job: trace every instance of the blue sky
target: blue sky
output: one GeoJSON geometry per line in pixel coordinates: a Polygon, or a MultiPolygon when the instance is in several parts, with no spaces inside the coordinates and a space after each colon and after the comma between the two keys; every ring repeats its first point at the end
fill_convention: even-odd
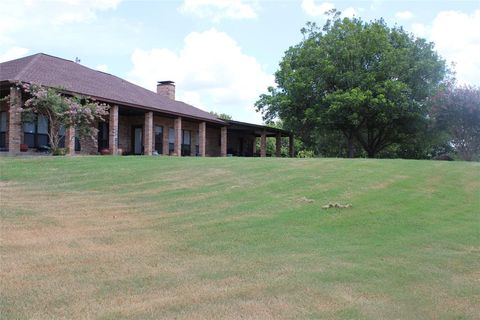
{"type": "Polygon", "coordinates": [[[154,91],[157,80],[172,80],[177,82],[177,98],[206,110],[231,114],[237,120],[261,123],[261,115],[255,112],[253,105],[259,95],[274,83],[273,75],[285,50],[301,40],[300,30],[307,21],[314,21],[321,25],[325,20],[324,11],[335,7],[347,16],[354,15],[368,21],[383,17],[389,25],[401,25],[416,35],[435,42],[437,51],[448,61],[455,61],[458,82],[480,86],[480,1],[392,1],[382,0],[360,1],[327,1],[311,0],[285,1],[223,0],[141,1],[121,0],[1,0],[0,5],[0,62],[35,53],[42,52],[72,60],[79,56],[83,65],[119,76],[154,91]]]}

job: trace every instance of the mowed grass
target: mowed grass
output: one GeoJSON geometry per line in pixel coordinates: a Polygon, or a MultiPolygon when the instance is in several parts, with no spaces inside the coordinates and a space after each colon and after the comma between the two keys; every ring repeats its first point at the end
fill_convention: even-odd
{"type": "Polygon", "coordinates": [[[0,319],[96,318],[101,319],[226,319],[480,319],[480,163],[391,160],[191,158],[147,157],[41,157],[29,159],[0,158],[0,259],[0,319]],[[347,209],[321,209],[329,201],[353,205],[347,209]]]}

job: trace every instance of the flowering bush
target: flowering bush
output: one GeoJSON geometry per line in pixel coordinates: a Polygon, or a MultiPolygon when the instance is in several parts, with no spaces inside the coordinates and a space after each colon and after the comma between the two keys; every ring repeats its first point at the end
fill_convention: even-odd
{"type": "Polygon", "coordinates": [[[51,150],[53,154],[60,154],[58,153],[60,139],[59,132],[62,127],[66,129],[74,127],[80,137],[88,136],[94,140],[99,130],[94,126],[95,122],[103,120],[108,113],[109,105],[98,103],[92,99],[81,96],[68,96],[62,93],[61,88],[51,88],[30,84],[20,83],[17,87],[27,93],[29,97],[21,108],[24,120],[29,121],[39,113],[47,117],[49,122],[49,130],[48,135],[51,150]]]}

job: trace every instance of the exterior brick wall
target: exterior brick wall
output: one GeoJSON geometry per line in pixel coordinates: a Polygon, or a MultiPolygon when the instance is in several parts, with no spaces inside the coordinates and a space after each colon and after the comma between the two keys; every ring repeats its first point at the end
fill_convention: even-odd
{"type": "Polygon", "coordinates": [[[227,127],[221,127],[220,132],[221,130],[221,144],[220,149],[221,147],[221,152],[220,152],[222,157],[225,157],[227,154],[227,127]]]}
{"type": "MultiPolygon", "coordinates": [[[[83,136],[85,137],[80,137],[80,151],[76,153],[78,154],[87,155],[94,155],[98,154],[98,141],[96,135],[95,137],[83,136]]],[[[96,129],[97,127],[98,129],[98,122],[96,121],[94,125],[96,129]]]]}
{"type": "Polygon", "coordinates": [[[9,153],[14,154],[18,154],[20,151],[20,145],[22,142],[23,136],[21,118],[20,106],[23,102],[21,92],[14,87],[11,87],[10,90],[9,109],[8,116],[8,143],[9,153]]]}
{"type": "Polygon", "coordinates": [[[68,155],[72,155],[72,157],[75,153],[75,128],[73,127],[69,127],[71,128],[67,128],[65,134],[65,147],[68,148],[68,155]]]}
{"type": "Polygon", "coordinates": [[[153,139],[154,131],[153,112],[147,112],[146,114],[145,112],[144,127],[143,141],[144,145],[144,154],[147,155],[152,155],[152,153],[154,149],[154,137],[153,139]]]}
{"type": "MultiPolygon", "coordinates": [[[[190,156],[197,156],[197,136],[198,134],[199,146],[201,145],[201,133],[203,126],[205,129],[205,148],[204,152],[205,156],[218,157],[227,154],[232,154],[240,156],[252,156],[255,144],[255,137],[253,133],[238,131],[232,131],[227,129],[226,148],[222,150],[221,143],[222,137],[222,127],[210,126],[206,123],[191,119],[182,118],[181,123],[181,128],[176,132],[177,138],[181,145],[183,135],[181,130],[189,130],[191,134],[190,156]]],[[[109,124],[109,144],[111,149],[116,139],[118,139],[118,151],[124,154],[132,154],[132,128],[137,126],[145,129],[149,122],[146,119],[145,114],[131,115],[126,115],[121,112],[122,107],[112,107],[111,112],[108,118],[109,124]],[[118,127],[116,131],[113,124],[115,121],[117,117],[118,127]]],[[[14,153],[19,153],[19,147],[23,139],[23,130],[20,113],[12,113],[10,109],[10,102],[6,101],[0,104],[0,111],[7,111],[7,119],[6,148],[11,147],[12,141],[14,146],[14,153]]],[[[163,138],[162,136],[163,147],[160,153],[165,155],[169,155],[169,128],[175,128],[175,118],[150,113],[152,119],[150,129],[152,150],[147,153],[151,154],[155,149],[155,126],[159,126],[163,127],[163,138]]],[[[98,154],[98,142],[96,138],[83,137],[80,139],[81,151],[76,154],[98,154]]],[[[144,152],[145,150],[145,143],[148,138],[144,129],[143,136],[144,152]]],[[[21,96],[15,89],[12,94],[21,96]]],[[[198,153],[201,157],[202,148],[199,147],[198,153]]],[[[98,127],[98,123],[95,123],[95,127],[98,127]]]]}
{"type": "Polygon", "coordinates": [[[119,115],[118,113],[119,109],[117,105],[112,105],[109,111],[109,145],[110,151],[112,155],[117,155],[118,153],[118,119],[119,115]]]}
{"type": "Polygon", "coordinates": [[[220,128],[208,127],[207,125],[206,140],[206,156],[216,157],[220,156],[220,128]]]}
{"type": "Polygon", "coordinates": [[[157,87],[157,94],[167,97],[170,99],[175,100],[175,85],[173,84],[158,84],[157,87]]]}
{"type": "Polygon", "coordinates": [[[201,122],[199,125],[199,155],[203,157],[205,157],[206,153],[206,124],[205,122],[201,122]]]}
{"type": "Polygon", "coordinates": [[[266,157],[266,134],[264,129],[260,138],[260,153],[261,157],[266,157]]]}
{"type": "Polygon", "coordinates": [[[179,117],[175,119],[174,124],[175,135],[174,152],[176,156],[181,156],[181,152],[182,134],[182,119],[183,118],[179,117]]]}
{"type": "Polygon", "coordinates": [[[132,132],[132,126],[144,126],[144,116],[129,116],[119,115],[119,148],[122,149],[123,153],[126,154],[132,153],[132,142],[131,138],[132,132]]]}

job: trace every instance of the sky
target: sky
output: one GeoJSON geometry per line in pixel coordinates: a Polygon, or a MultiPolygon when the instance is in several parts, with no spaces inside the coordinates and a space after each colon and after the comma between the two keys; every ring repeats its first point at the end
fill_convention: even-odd
{"type": "Polygon", "coordinates": [[[205,110],[232,115],[235,120],[262,123],[262,116],[255,111],[254,104],[260,95],[275,84],[274,74],[286,50],[302,40],[300,30],[309,20],[321,25],[326,21],[325,11],[335,8],[348,17],[356,16],[366,21],[382,18],[391,26],[402,26],[414,35],[435,43],[435,50],[450,63],[455,63],[456,76],[459,83],[480,86],[480,0],[460,1],[389,1],[385,0],[345,1],[291,0],[276,1],[248,0],[180,0],[176,1],[132,0],[0,0],[0,62],[41,52],[71,60],[78,57],[82,65],[118,76],[155,92],[157,81],[171,80],[176,82],[176,98],[205,110]]]}

